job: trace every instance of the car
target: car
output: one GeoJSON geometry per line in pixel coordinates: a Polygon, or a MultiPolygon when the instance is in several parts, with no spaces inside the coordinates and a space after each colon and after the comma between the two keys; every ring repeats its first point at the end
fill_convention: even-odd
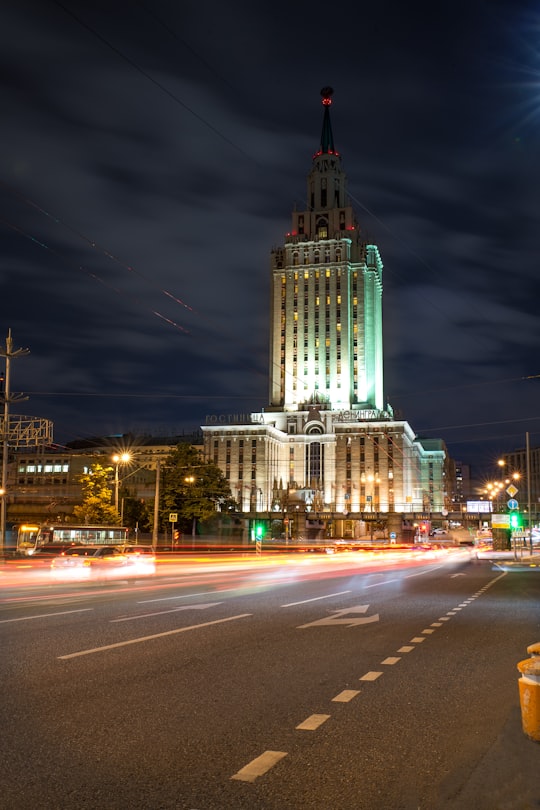
{"type": "Polygon", "coordinates": [[[155,563],[153,558],[147,559],[145,555],[125,553],[121,547],[104,545],[92,545],[87,544],[72,546],[66,549],[52,560],[50,568],[52,578],[61,581],[77,581],[123,579],[130,581],[155,573],[155,563]]]}
{"type": "Polygon", "coordinates": [[[76,544],[72,543],[48,543],[37,547],[33,553],[25,556],[25,562],[32,567],[44,567],[49,566],[52,560],[76,544]]]}
{"type": "Polygon", "coordinates": [[[36,547],[35,551],[30,555],[34,558],[42,557],[43,558],[50,558],[54,556],[57,556],[67,549],[78,544],[71,542],[67,542],[65,543],[47,543],[36,547]]]}
{"type": "Polygon", "coordinates": [[[129,563],[132,568],[143,575],[154,574],[156,569],[156,560],[154,550],[152,546],[136,545],[126,545],[122,547],[123,553],[128,556],[129,563]]]}

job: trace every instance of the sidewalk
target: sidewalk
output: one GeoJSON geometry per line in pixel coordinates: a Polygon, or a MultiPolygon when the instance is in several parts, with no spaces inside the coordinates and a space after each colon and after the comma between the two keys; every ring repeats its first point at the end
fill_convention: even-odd
{"type": "Polygon", "coordinates": [[[511,707],[508,718],[498,738],[466,779],[465,783],[459,787],[464,774],[451,774],[444,785],[446,800],[442,799],[441,810],[467,810],[472,807],[476,810],[537,810],[540,806],[540,743],[532,740],[523,733],[521,725],[521,708],[511,707]]]}
{"type": "MultiPolygon", "coordinates": [[[[466,777],[462,772],[450,774],[443,786],[440,808],[446,810],[520,810],[538,810],[540,806],[540,742],[533,741],[523,732],[517,684],[520,675],[516,668],[516,705],[509,706],[508,717],[497,739],[466,777]]],[[[497,551],[487,550],[476,553],[479,560],[491,560],[500,568],[509,572],[527,569],[540,572],[540,553],[515,556],[514,551],[497,551]]],[[[523,659],[528,657],[524,650],[523,659]]]]}
{"type": "Polygon", "coordinates": [[[477,551],[476,556],[479,560],[491,560],[503,569],[508,570],[515,568],[522,570],[525,568],[540,569],[540,553],[535,549],[532,555],[528,552],[521,553],[519,550],[516,554],[513,550],[500,551],[488,550],[477,551]]]}

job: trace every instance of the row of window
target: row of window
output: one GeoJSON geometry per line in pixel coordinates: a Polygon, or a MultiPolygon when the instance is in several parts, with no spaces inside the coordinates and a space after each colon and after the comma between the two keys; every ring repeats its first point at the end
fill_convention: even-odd
{"type": "Polygon", "coordinates": [[[50,474],[65,473],[69,472],[69,463],[57,463],[47,462],[43,464],[40,464],[21,462],[18,469],[19,474],[50,474]]]}

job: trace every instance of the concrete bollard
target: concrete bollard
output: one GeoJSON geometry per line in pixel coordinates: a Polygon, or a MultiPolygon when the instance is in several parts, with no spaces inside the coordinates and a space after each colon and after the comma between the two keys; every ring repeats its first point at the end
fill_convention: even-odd
{"type": "Polygon", "coordinates": [[[539,642],[532,644],[527,647],[527,652],[532,656],[540,656],[540,642],[539,642]]]}
{"type": "Polygon", "coordinates": [[[532,657],[522,661],[517,664],[517,668],[521,674],[521,678],[518,682],[519,689],[523,731],[529,738],[540,743],[540,656],[533,655],[532,657]]]}

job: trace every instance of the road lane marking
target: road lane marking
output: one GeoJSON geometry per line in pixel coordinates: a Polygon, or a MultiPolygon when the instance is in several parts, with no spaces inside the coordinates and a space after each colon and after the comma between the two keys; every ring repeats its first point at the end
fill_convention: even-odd
{"type": "Polygon", "coordinates": [[[158,616],[170,613],[188,610],[192,609],[196,610],[201,609],[205,609],[222,604],[222,602],[214,602],[212,603],[205,603],[190,605],[186,605],[167,610],[133,616],[124,617],[110,620],[110,623],[114,623],[130,621],[149,617],[158,616]]]}
{"type": "Polygon", "coordinates": [[[158,638],[161,638],[176,634],[236,620],[242,618],[252,616],[251,612],[234,616],[199,624],[175,629],[170,631],[132,639],[112,644],[80,651],[74,653],[58,656],[58,660],[64,660],[122,647],[133,644],[140,643],[158,638]]]}
{"type": "Polygon", "coordinates": [[[441,622],[449,621],[450,620],[449,616],[443,616],[445,617],[440,617],[439,620],[441,622]]]}
{"type": "Polygon", "coordinates": [[[331,612],[336,615],[323,618],[315,621],[298,627],[297,629],[302,629],[315,626],[340,625],[345,625],[348,627],[352,627],[363,624],[371,623],[379,621],[379,614],[374,614],[371,616],[360,618],[340,618],[349,614],[366,613],[369,607],[369,604],[365,605],[361,605],[331,612]]]}
{"type": "Polygon", "coordinates": [[[333,698],[332,697],[332,702],[348,702],[358,695],[361,690],[344,690],[341,692],[333,698]]]}
{"type": "Polygon", "coordinates": [[[381,660],[381,665],[394,665],[402,659],[399,657],[387,657],[387,658],[382,661],[381,660]]]}
{"type": "Polygon", "coordinates": [[[433,622],[431,625],[431,627],[440,627],[442,626],[442,622],[440,621],[436,622],[433,622]]]}
{"type": "Polygon", "coordinates": [[[390,580],[386,580],[376,583],[369,584],[364,586],[365,589],[393,583],[399,582],[401,580],[397,579],[388,579],[390,580]]]}
{"type": "MultiPolygon", "coordinates": [[[[214,590],[214,591],[201,592],[195,593],[190,593],[182,595],[177,595],[144,600],[139,600],[136,604],[144,604],[165,601],[169,601],[177,599],[186,599],[204,595],[211,595],[215,596],[218,592],[214,590]]],[[[219,594],[226,592],[235,591],[239,588],[228,588],[226,589],[220,589],[219,594]]]]}
{"type": "Polygon", "coordinates": [[[403,653],[407,653],[415,649],[415,648],[416,647],[407,645],[399,648],[397,651],[403,653]]]}
{"type": "Polygon", "coordinates": [[[443,567],[442,565],[439,565],[435,566],[430,566],[424,570],[422,571],[406,575],[405,576],[404,578],[410,578],[427,574],[439,569],[443,567]]]}
{"type": "Polygon", "coordinates": [[[66,615],[74,613],[85,612],[94,610],[94,608],[87,608],[83,609],[76,609],[67,611],[57,612],[46,614],[41,614],[33,616],[29,616],[7,619],[0,620],[0,623],[6,623],[22,621],[66,615]]]}
{"type": "Polygon", "coordinates": [[[250,762],[231,777],[231,779],[248,782],[253,782],[259,777],[263,775],[278,762],[288,754],[284,752],[272,751],[268,750],[261,755],[250,762]]]}
{"type": "Polygon", "coordinates": [[[358,679],[361,681],[373,681],[380,677],[383,673],[379,671],[370,671],[366,673],[360,678],[358,679]]]}
{"type": "Polygon", "coordinates": [[[313,714],[301,723],[295,727],[299,730],[315,730],[318,728],[331,717],[331,715],[323,714],[313,714]]]}
{"type": "Polygon", "coordinates": [[[427,628],[422,631],[423,634],[431,634],[435,632],[435,630],[431,628],[427,628]]]}
{"type": "Polygon", "coordinates": [[[291,603],[281,605],[282,608],[285,608],[293,606],[299,605],[330,598],[337,596],[346,594],[352,592],[349,590],[339,592],[309,599],[291,603]]]}
{"type": "Polygon", "coordinates": [[[410,643],[420,643],[424,641],[425,639],[425,637],[415,637],[410,640],[410,643]]]}

